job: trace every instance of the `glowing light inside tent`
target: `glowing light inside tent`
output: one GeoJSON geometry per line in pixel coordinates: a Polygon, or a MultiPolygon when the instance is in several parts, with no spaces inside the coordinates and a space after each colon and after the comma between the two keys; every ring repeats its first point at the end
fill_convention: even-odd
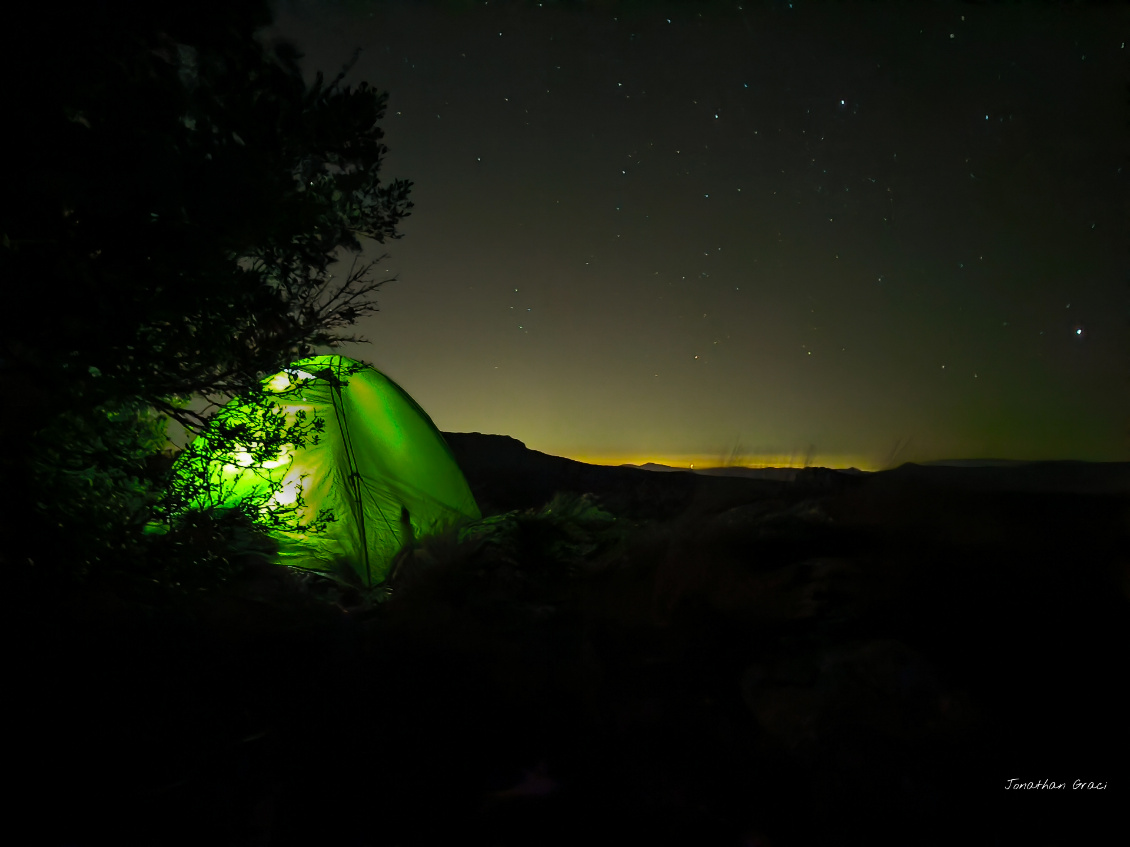
{"type": "Polygon", "coordinates": [[[291,387],[291,381],[287,371],[281,371],[270,379],[267,384],[268,389],[275,392],[280,393],[285,391],[291,387]]]}
{"type": "Polygon", "coordinates": [[[233,470],[237,467],[250,467],[253,463],[253,458],[250,452],[241,445],[235,443],[232,458],[232,462],[226,465],[226,469],[233,470]]]}
{"type": "Polygon", "coordinates": [[[293,459],[289,450],[283,450],[276,459],[264,461],[260,463],[260,466],[265,469],[273,469],[288,464],[293,459]]]}
{"type": "Polygon", "coordinates": [[[300,491],[300,479],[293,479],[284,483],[279,491],[272,495],[271,500],[277,505],[283,506],[292,504],[297,501],[300,491]]]}
{"type": "Polygon", "coordinates": [[[294,387],[294,379],[311,380],[315,379],[314,375],[300,369],[292,369],[288,368],[276,374],[267,381],[266,386],[269,390],[278,393],[282,393],[294,387]]]}

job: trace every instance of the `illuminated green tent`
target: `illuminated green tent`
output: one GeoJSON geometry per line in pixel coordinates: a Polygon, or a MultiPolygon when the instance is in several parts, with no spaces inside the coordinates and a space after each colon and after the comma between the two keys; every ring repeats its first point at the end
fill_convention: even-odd
{"type": "Polygon", "coordinates": [[[338,574],[350,567],[365,585],[380,584],[387,576],[393,557],[407,542],[451,524],[481,516],[473,496],[444,439],[426,413],[395,382],[373,368],[340,356],[318,356],[298,362],[263,382],[263,391],[250,399],[234,400],[222,409],[209,429],[192,443],[173,468],[188,509],[226,509],[243,502],[279,545],[278,562],[293,567],[338,574]]]}

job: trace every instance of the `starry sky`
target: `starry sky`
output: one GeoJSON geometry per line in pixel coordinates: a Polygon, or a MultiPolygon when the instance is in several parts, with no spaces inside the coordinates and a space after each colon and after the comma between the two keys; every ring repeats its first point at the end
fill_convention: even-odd
{"type": "Polygon", "coordinates": [[[403,226],[404,238],[366,251],[392,254],[377,273],[397,278],[381,289],[380,311],[357,327],[371,342],[341,351],[374,363],[412,394],[442,430],[506,434],[547,453],[599,463],[819,465],[876,469],[911,461],[966,458],[1130,460],[1130,8],[1122,5],[802,2],[393,2],[285,0],[267,37],[286,37],[303,50],[305,71],[334,73],[361,48],[350,77],[388,91],[386,176],[413,180],[416,209],[403,226]]]}

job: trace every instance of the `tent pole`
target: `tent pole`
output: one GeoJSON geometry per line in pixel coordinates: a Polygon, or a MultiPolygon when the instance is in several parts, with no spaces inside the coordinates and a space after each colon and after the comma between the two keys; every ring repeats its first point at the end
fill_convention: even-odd
{"type": "Polygon", "coordinates": [[[344,401],[341,395],[341,375],[335,374],[335,382],[331,387],[331,396],[345,447],[349,471],[349,488],[352,496],[354,516],[357,522],[360,536],[364,573],[364,583],[366,588],[372,587],[372,580],[369,549],[365,519],[365,513],[361,489],[361,478],[349,432],[348,423],[345,412],[344,401]]]}

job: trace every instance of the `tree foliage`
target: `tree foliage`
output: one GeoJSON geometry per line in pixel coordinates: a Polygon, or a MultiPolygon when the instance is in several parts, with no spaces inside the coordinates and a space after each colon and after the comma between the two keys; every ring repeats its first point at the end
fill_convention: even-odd
{"type": "Polygon", "coordinates": [[[64,533],[76,525],[87,552],[112,538],[154,493],[145,481],[160,425],[152,409],[197,429],[207,421],[183,402],[194,395],[218,399],[254,390],[263,376],[323,345],[340,343],[355,320],[377,309],[372,264],[343,260],[366,239],[378,242],[397,237],[397,224],[410,212],[409,182],[382,179],[384,95],[366,84],[345,85],[346,68],[331,81],[304,82],[295,46],[256,38],[271,17],[265,1],[81,5],[66,8],[36,7],[6,31],[4,48],[11,94],[7,127],[10,154],[0,215],[0,270],[9,320],[0,339],[0,385],[10,402],[3,419],[5,445],[27,447],[4,458],[6,475],[26,482],[13,517],[64,533]],[[85,524],[102,511],[105,524],[98,530],[85,524]],[[107,508],[88,508],[93,497],[107,508]]]}

